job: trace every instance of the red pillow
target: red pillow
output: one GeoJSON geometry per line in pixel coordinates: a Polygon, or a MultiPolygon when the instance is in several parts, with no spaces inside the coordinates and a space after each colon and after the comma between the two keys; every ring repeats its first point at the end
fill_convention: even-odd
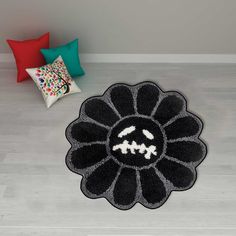
{"type": "Polygon", "coordinates": [[[46,63],[43,56],[40,51],[40,49],[45,48],[49,48],[49,33],[47,33],[42,36],[36,39],[20,41],[11,40],[7,40],[7,41],[13,52],[15,59],[18,72],[17,78],[17,82],[20,82],[29,78],[29,76],[25,69],[30,68],[39,67],[46,64],[46,63]]]}

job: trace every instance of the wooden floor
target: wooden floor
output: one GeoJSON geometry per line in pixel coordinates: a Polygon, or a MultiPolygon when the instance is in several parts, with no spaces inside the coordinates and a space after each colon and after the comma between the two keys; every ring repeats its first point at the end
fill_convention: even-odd
{"type": "Polygon", "coordinates": [[[122,64],[85,64],[87,75],[80,79],[78,83],[83,93],[68,96],[47,110],[42,98],[31,80],[16,85],[16,71],[10,67],[1,66],[0,73],[0,236],[17,235],[21,236],[42,235],[52,236],[97,235],[189,235],[236,235],[236,65],[200,65],[122,64]],[[128,211],[120,211],[113,207],[105,199],[91,200],[83,195],[79,188],[81,177],[69,171],[64,162],[65,155],[70,146],[64,135],[65,129],[69,122],[77,117],[81,103],[89,96],[100,94],[110,85],[116,82],[138,83],[145,80],[156,81],[164,90],[180,90],[188,99],[189,109],[197,113],[204,120],[205,126],[202,137],[208,145],[209,153],[205,160],[198,168],[199,177],[193,188],[185,192],[174,192],[166,203],[160,208],[156,210],[149,210],[139,205],[128,211]]]}

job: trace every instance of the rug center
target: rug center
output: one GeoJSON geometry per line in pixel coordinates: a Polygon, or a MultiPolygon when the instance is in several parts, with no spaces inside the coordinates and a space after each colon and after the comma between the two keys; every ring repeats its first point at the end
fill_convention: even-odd
{"type": "Polygon", "coordinates": [[[137,117],[129,117],[122,120],[112,129],[109,142],[110,153],[119,161],[127,165],[135,166],[139,167],[148,165],[154,162],[159,158],[163,151],[164,141],[163,135],[158,124],[154,122],[149,118],[137,117]]]}

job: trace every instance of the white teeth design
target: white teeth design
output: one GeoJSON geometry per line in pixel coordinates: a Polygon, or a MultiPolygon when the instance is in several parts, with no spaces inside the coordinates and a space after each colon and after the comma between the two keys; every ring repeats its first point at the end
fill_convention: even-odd
{"type": "Polygon", "coordinates": [[[118,144],[113,146],[112,150],[115,151],[120,149],[122,154],[127,154],[129,150],[131,154],[136,154],[136,150],[137,151],[141,154],[144,154],[145,159],[150,159],[152,154],[156,156],[157,154],[156,150],[156,146],[152,145],[151,144],[148,148],[143,142],[141,145],[137,144],[134,140],[130,145],[129,142],[126,140],[124,140],[123,143],[118,144]]]}

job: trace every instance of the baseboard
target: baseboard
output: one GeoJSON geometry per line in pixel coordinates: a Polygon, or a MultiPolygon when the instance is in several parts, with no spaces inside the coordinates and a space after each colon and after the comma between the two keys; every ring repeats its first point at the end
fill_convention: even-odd
{"type": "Polygon", "coordinates": [[[81,54],[81,61],[91,63],[236,63],[236,54],[81,54]]]}
{"type": "MultiPolygon", "coordinates": [[[[83,54],[83,52],[80,56],[82,62],[87,63],[236,63],[236,54],[83,54]]],[[[7,53],[0,53],[0,63],[10,63],[14,62],[13,54],[7,53]]]]}

